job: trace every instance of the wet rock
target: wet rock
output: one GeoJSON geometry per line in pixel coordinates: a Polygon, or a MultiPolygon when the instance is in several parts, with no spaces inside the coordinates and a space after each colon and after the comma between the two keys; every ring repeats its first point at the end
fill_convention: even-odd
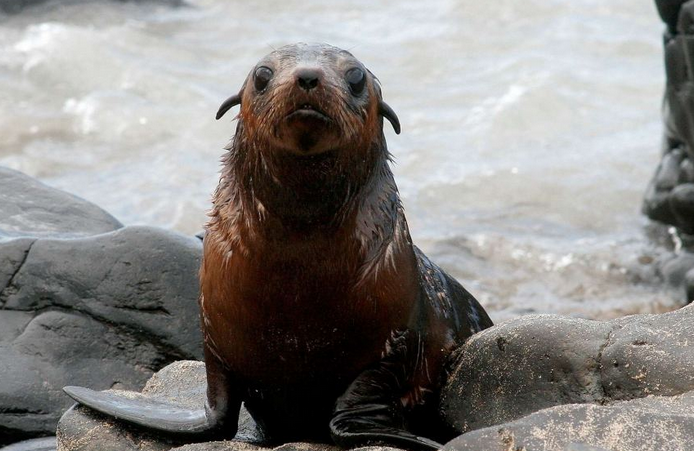
{"type": "MultiPolygon", "coordinates": [[[[694,244],[682,237],[694,234],[694,61],[691,57],[694,53],[694,1],[674,0],[655,0],[661,17],[668,27],[664,37],[664,44],[666,79],[663,113],[664,131],[664,147],[661,161],[652,179],[648,185],[644,198],[643,211],[649,218],[669,226],[674,226],[673,247],[677,252],[682,248],[694,253],[694,244]]],[[[657,271],[661,273],[665,282],[674,287],[677,293],[681,293],[684,300],[689,301],[691,286],[684,276],[694,267],[686,258],[676,258],[676,260],[657,266],[657,271]]]]}
{"type": "Polygon", "coordinates": [[[681,184],[674,188],[669,198],[670,205],[676,219],[677,224],[682,232],[689,234],[694,234],[694,183],[687,183],[685,184],[681,184]]]}
{"type": "Polygon", "coordinates": [[[685,158],[682,162],[680,166],[680,172],[678,178],[678,184],[690,183],[694,183],[694,164],[689,158],[685,158]]]}
{"type": "Polygon", "coordinates": [[[675,31],[677,25],[677,21],[682,3],[685,1],[681,0],[656,0],[656,4],[657,8],[662,20],[667,24],[670,30],[675,31]]]}
{"type": "Polygon", "coordinates": [[[670,192],[656,191],[654,182],[651,182],[646,192],[643,205],[643,213],[647,215],[650,219],[667,224],[672,224],[676,222],[676,219],[670,205],[670,192]]]}
{"type": "Polygon", "coordinates": [[[0,289],[0,361],[9,363],[0,367],[0,444],[53,433],[60,416],[72,403],[61,391],[64,385],[80,385],[101,389],[116,387],[138,389],[159,368],[175,359],[202,359],[197,302],[198,289],[197,276],[201,247],[198,239],[148,227],[126,227],[111,233],[78,239],[19,239],[0,245],[0,279],[4,284],[0,289]]]}
{"type": "Polygon", "coordinates": [[[683,286],[685,276],[690,270],[694,268],[694,253],[686,252],[682,252],[681,254],[674,256],[662,265],[661,272],[665,280],[671,287],[676,288],[683,286]]]}
{"type": "Polygon", "coordinates": [[[680,165],[683,159],[683,154],[679,149],[675,149],[665,154],[657,171],[656,178],[656,189],[661,190],[673,189],[677,184],[680,170],[680,165]]]}
{"type": "Polygon", "coordinates": [[[685,275],[685,287],[686,299],[688,303],[694,302],[694,267],[685,275]]]}
{"type": "Polygon", "coordinates": [[[566,449],[570,446],[589,446],[608,449],[633,451],[685,449],[694,437],[694,349],[690,345],[694,332],[694,306],[687,306],[677,311],[658,315],[636,315],[607,322],[600,322],[545,315],[523,317],[503,323],[473,336],[457,354],[454,370],[442,393],[442,411],[448,423],[466,433],[445,447],[450,450],[545,449],[566,449]],[[635,398],[648,398],[631,402],[635,398]]]}
{"type": "Polygon", "coordinates": [[[22,173],[6,168],[0,167],[0,238],[33,237],[59,237],[63,238],[82,237],[109,232],[121,228],[122,224],[105,211],[93,204],[68,193],[49,187],[22,173]]]}
{"type": "Polygon", "coordinates": [[[681,34],[688,35],[694,33],[694,3],[691,1],[681,1],[682,5],[678,16],[677,27],[677,32],[681,34]]]}

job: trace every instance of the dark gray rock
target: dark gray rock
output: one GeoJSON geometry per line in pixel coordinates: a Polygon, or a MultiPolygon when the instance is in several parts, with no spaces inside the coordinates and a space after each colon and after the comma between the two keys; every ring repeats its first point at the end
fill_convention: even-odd
{"type": "Polygon", "coordinates": [[[694,183],[694,164],[689,158],[685,158],[682,162],[680,166],[680,170],[678,178],[678,184],[690,183],[694,183]]]}
{"type": "Polygon", "coordinates": [[[53,433],[59,417],[73,403],[61,392],[64,385],[80,385],[100,389],[116,387],[139,389],[155,371],[173,360],[202,358],[197,301],[198,289],[197,274],[202,245],[198,239],[148,227],[126,227],[110,233],[79,239],[18,239],[0,244],[0,343],[0,370],[0,444],[53,433]]]}
{"type": "Polygon", "coordinates": [[[685,183],[677,186],[673,189],[669,197],[670,206],[676,219],[677,224],[683,233],[694,234],[694,183],[685,183]]]}
{"type": "Polygon", "coordinates": [[[669,200],[670,198],[670,191],[657,191],[655,188],[655,184],[652,180],[647,189],[644,199],[642,210],[650,219],[661,222],[665,224],[672,224],[677,221],[671,208],[669,200]]]}
{"type": "Polygon", "coordinates": [[[665,281],[671,286],[675,288],[683,286],[685,276],[690,270],[694,268],[694,253],[684,251],[677,255],[673,255],[672,258],[665,260],[661,267],[661,272],[665,281]]]}
{"type": "Polygon", "coordinates": [[[683,0],[656,0],[656,4],[657,8],[662,20],[668,25],[669,29],[673,31],[676,29],[677,21],[679,13],[683,0]]]}
{"type": "Polygon", "coordinates": [[[673,188],[677,185],[680,171],[680,166],[684,156],[683,152],[678,149],[674,149],[664,155],[655,176],[656,185],[656,189],[661,190],[669,190],[673,188]]]}
{"type": "Polygon", "coordinates": [[[49,187],[22,173],[6,168],[0,167],[0,238],[33,237],[59,237],[63,238],[82,237],[109,232],[121,228],[122,224],[106,212],[93,204],[68,193],[49,187]]]}
{"type": "Polygon", "coordinates": [[[24,263],[0,297],[6,310],[23,311],[36,311],[64,309],[116,324],[128,324],[130,328],[149,340],[160,336],[162,346],[180,349],[180,358],[200,356],[200,347],[199,330],[196,301],[198,294],[197,276],[201,247],[199,240],[159,229],[147,227],[127,227],[112,233],[76,240],[39,240],[34,243],[27,255],[24,263]]]}
{"type": "Polygon", "coordinates": [[[694,302],[694,267],[685,275],[685,295],[687,302],[691,303],[694,302]]]}
{"type": "Polygon", "coordinates": [[[26,346],[27,331],[35,331],[34,327],[42,322],[31,323],[41,312],[21,311],[9,308],[6,304],[20,286],[16,279],[27,261],[30,251],[39,238],[68,238],[83,237],[110,232],[121,228],[122,224],[106,212],[95,205],[70,194],[49,187],[19,172],[0,167],[0,361],[4,363],[0,367],[0,445],[26,438],[50,434],[61,412],[49,406],[56,406],[55,397],[51,399],[46,389],[53,381],[42,371],[48,365],[40,347],[33,351],[19,350],[21,346],[26,346]]]}
{"type": "Polygon", "coordinates": [[[690,305],[677,311],[658,315],[636,315],[607,322],[600,322],[547,315],[527,316],[503,323],[473,336],[457,353],[454,370],[442,393],[442,411],[449,424],[466,433],[448,445],[447,449],[468,450],[524,449],[528,450],[567,449],[571,446],[592,446],[615,450],[687,449],[694,438],[694,350],[690,343],[694,338],[694,306],[690,305]],[[648,397],[642,401],[625,401],[648,397]]]}
{"type": "MultiPolygon", "coordinates": [[[[668,27],[664,35],[664,44],[666,79],[665,93],[663,105],[664,143],[661,161],[648,185],[643,202],[643,212],[651,219],[675,228],[673,247],[677,249],[682,248],[694,253],[694,243],[684,238],[694,234],[694,60],[688,56],[694,54],[694,0],[656,0],[656,5],[661,17],[668,27]]],[[[687,294],[691,286],[685,280],[685,276],[694,266],[686,259],[679,258],[665,265],[656,266],[665,281],[677,291],[687,302],[691,301],[691,295],[687,294]]]]}

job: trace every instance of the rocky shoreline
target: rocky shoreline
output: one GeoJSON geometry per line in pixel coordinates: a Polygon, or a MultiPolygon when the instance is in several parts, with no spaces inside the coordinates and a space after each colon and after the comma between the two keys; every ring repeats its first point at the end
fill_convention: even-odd
{"type": "MultiPolygon", "coordinates": [[[[184,439],[157,436],[103,417],[73,403],[61,390],[64,385],[79,385],[104,390],[122,390],[191,408],[202,407],[206,385],[198,320],[198,268],[202,252],[200,239],[150,227],[127,227],[95,205],[50,187],[14,170],[0,168],[0,362],[10,363],[0,366],[0,446],[9,445],[8,451],[48,450],[81,451],[100,449],[118,451],[258,451],[270,449],[288,451],[337,451],[335,445],[295,442],[269,448],[260,445],[254,422],[244,409],[237,440],[191,444],[184,439]]],[[[694,334],[694,306],[689,305],[673,312],[655,315],[636,315],[609,321],[594,321],[550,315],[530,315],[506,321],[472,337],[456,354],[441,398],[441,416],[462,434],[444,447],[448,451],[456,450],[679,451],[690,449],[694,439],[694,334]]],[[[669,249],[654,262],[663,283],[673,288],[684,302],[694,301],[694,58],[694,0],[655,0],[666,27],[664,41],[667,81],[663,112],[665,128],[662,157],[644,197],[643,212],[668,230],[669,249]]]]}

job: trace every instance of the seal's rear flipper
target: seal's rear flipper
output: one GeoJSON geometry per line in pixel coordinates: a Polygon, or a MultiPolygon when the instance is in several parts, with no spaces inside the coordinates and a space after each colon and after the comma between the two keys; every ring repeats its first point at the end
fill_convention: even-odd
{"type": "Polygon", "coordinates": [[[344,430],[337,433],[333,430],[333,439],[342,447],[347,448],[351,448],[376,445],[385,446],[396,447],[413,451],[437,451],[444,447],[443,445],[427,438],[412,434],[404,430],[392,429],[375,429],[373,432],[363,431],[351,433],[344,430]]]}
{"type": "Polygon", "coordinates": [[[100,392],[81,387],[69,386],[63,388],[64,392],[76,401],[97,411],[122,420],[142,426],[166,432],[189,434],[208,433],[213,429],[203,409],[197,410],[186,409],[175,405],[162,402],[148,398],[138,393],[122,393],[100,392]]]}

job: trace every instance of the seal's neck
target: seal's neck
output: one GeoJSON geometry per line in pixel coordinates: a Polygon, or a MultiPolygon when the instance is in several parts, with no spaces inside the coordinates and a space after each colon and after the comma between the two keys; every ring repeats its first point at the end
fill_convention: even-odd
{"type": "MultiPolygon", "coordinates": [[[[398,202],[390,196],[382,197],[377,191],[394,185],[389,167],[385,139],[381,137],[362,148],[341,148],[314,155],[301,156],[240,139],[234,139],[225,160],[224,173],[230,181],[227,190],[236,192],[232,195],[241,201],[245,219],[260,228],[273,226],[294,230],[324,230],[328,228],[339,228],[367,202],[372,194],[377,197],[374,202],[398,202]]],[[[240,129],[235,136],[245,136],[240,129]]]]}
{"type": "Polygon", "coordinates": [[[281,157],[271,158],[267,156],[267,149],[254,148],[237,128],[237,134],[223,160],[224,165],[207,227],[210,237],[214,236],[210,246],[229,259],[233,254],[243,259],[268,246],[278,251],[271,255],[286,255],[280,248],[288,246],[315,254],[317,243],[331,243],[317,256],[325,259],[350,257],[349,261],[360,271],[358,275],[360,283],[378,279],[381,270],[393,266],[400,257],[413,258],[407,251],[410,240],[396,185],[388,164],[389,158],[384,137],[368,149],[344,149],[312,158],[281,157]]]}

